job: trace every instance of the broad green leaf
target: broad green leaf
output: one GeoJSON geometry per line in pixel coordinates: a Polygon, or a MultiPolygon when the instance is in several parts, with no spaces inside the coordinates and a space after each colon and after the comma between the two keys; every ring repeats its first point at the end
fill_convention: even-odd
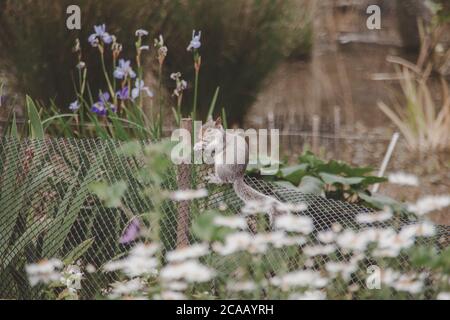
{"type": "Polygon", "coordinates": [[[9,254],[4,257],[1,262],[2,266],[2,269],[6,268],[17,255],[22,252],[26,245],[27,245],[43,232],[50,224],[53,220],[47,220],[45,221],[31,225],[14,243],[8,250],[9,254]]]}
{"type": "Polygon", "coordinates": [[[89,238],[91,239],[87,239],[81,243],[65,256],[63,260],[64,264],[67,265],[73,264],[77,260],[89,249],[94,242],[94,238],[89,238]]]}
{"type": "Polygon", "coordinates": [[[298,185],[303,177],[307,174],[307,170],[309,166],[308,164],[303,163],[297,165],[280,169],[280,173],[282,178],[290,182],[295,185],[298,185]]]}
{"type": "Polygon", "coordinates": [[[212,100],[207,114],[207,120],[210,117],[212,117],[214,111],[218,96],[220,88],[221,87],[217,87],[216,89],[212,100]]]}
{"type": "Polygon", "coordinates": [[[389,197],[382,195],[377,194],[373,195],[368,195],[362,192],[359,192],[358,195],[359,197],[368,203],[377,208],[382,209],[386,206],[392,207],[393,209],[397,211],[401,210],[405,208],[405,206],[399,202],[389,197]]]}
{"type": "Polygon", "coordinates": [[[10,135],[12,137],[17,139],[18,137],[17,125],[16,120],[16,116],[14,112],[11,124],[10,135]]]}
{"type": "Polygon", "coordinates": [[[328,184],[332,185],[338,183],[338,184],[347,185],[352,185],[361,183],[364,179],[363,177],[344,177],[332,174],[324,173],[326,172],[322,172],[318,174],[326,184],[328,184]]]}
{"type": "Polygon", "coordinates": [[[44,138],[44,132],[41,120],[35,104],[32,99],[28,96],[26,96],[26,100],[28,117],[30,125],[30,128],[31,138],[42,139],[44,138]]]}
{"type": "Polygon", "coordinates": [[[319,179],[315,177],[311,176],[304,176],[301,181],[300,185],[298,186],[298,190],[304,193],[314,194],[319,195],[321,195],[323,191],[324,183],[319,179]]]}

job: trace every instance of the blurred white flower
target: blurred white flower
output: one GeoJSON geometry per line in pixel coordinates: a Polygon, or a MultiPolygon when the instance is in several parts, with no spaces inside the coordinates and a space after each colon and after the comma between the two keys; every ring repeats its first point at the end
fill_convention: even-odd
{"type": "Polygon", "coordinates": [[[380,211],[373,213],[361,213],[356,216],[357,223],[358,222],[362,224],[370,224],[378,222],[382,222],[390,219],[393,217],[392,210],[391,208],[387,207],[386,207],[381,211],[380,211]]]}
{"type": "Polygon", "coordinates": [[[188,190],[179,190],[172,192],[171,197],[172,200],[177,201],[186,201],[205,197],[209,194],[208,193],[206,189],[202,189],[192,190],[186,189],[188,190]]]}
{"type": "Polygon", "coordinates": [[[243,251],[247,250],[249,246],[252,241],[252,238],[250,234],[246,232],[236,232],[226,236],[224,243],[217,242],[213,244],[213,250],[218,253],[222,255],[227,255],[232,254],[236,252],[243,251]]]}
{"type": "Polygon", "coordinates": [[[435,235],[436,234],[436,230],[434,224],[428,221],[424,221],[419,223],[405,226],[401,229],[400,234],[404,237],[411,237],[409,238],[418,237],[430,237],[435,235]]]}
{"type": "Polygon", "coordinates": [[[124,272],[128,277],[134,277],[144,275],[156,275],[157,273],[158,260],[154,256],[159,247],[155,244],[141,244],[136,245],[130,252],[130,254],[124,259],[107,262],[104,267],[104,271],[116,271],[120,270],[124,272]]]}
{"type": "Polygon", "coordinates": [[[130,295],[141,293],[140,291],[144,289],[144,285],[141,279],[139,278],[134,278],[134,279],[127,281],[119,282],[117,281],[112,284],[112,289],[109,295],[110,298],[115,299],[130,295]]]}
{"type": "Polygon", "coordinates": [[[181,248],[171,251],[166,254],[167,261],[172,262],[176,262],[183,261],[200,257],[209,253],[209,249],[207,244],[194,244],[192,245],[187,247],[181,248]]]}
{"type": "Polygon", "coordinates": [[[91,264],[86,265],[86,268],[85,268],[88,273],[94,273],[96,270],[95,266],[91,264]]]}
{"type": "Polygon", "coordinates": [[[331,262],[326,263],[325,269],[334,277],[337,275],[341,275],[342,277],[345,281],[349,281],[352,274],[357,271],[358,268],[357,263],[351,262],[347,263],[343,262],[335,262],[329,261],[331,262]]]}
{"type": "Polygon", "coordinates": [[[187,289],[187,283],[179,281],[174,281],[172,282],[168,282],[163,284],[165,289],[167,289],[173,291],[182,291],[187,289]]]}
{"type": "Polygon", "coordinates": [[[282,229],[289,232],[296,232],[306,234],[310,234],[314,229],[313,223],[312,219],[306,216],[302,216],[290,214],[284,214],[275,218],[275,228],[282,229]]]}
{"type": "Polygon", "coordinates": [[[327,231],[322,231],[317,234],[317,239],[323,243],[331,243],[335,241],[336,237],[336,233],[331,230],[325,230],[327,231]]]}
{"type": "Polygon", "coordinates": [[[53,258],[52,259],[39,261],[38,263],[26,265],[25,268],[31,286],[35,286],[36,284],[41,283],[47,284],[53,282],[57,281],[61,278],[60,270],[63,266],[63,263],[59,259],[53,258]]]}
{"type": "Polygon", "coordinates": [[[414,235],[410,232],[403,232],[397,233],[390,231],[383,234],[385,235],[379,237],[376,249],[374,250],[373,255],[375,257],[397,257],[402,249],[406,249],[410,247],[414,244],[415,239],[414,235]]]}
{"type": "Polygon", "coordinates": [[[275,286],[279,287],[283,290],[288,290],[295,287],[314,288],[322,288],[326,286],[328,282],[328,279],[324,278],[317,272],[310,270],[299,270],[280,276],[276,276],[271,279],[271,283],[275,286]]]}
{"type": "Polygon", "coordinates": [[[358,251],[360,252],[366,249],[368,244],[371,240],[371,236],[369,233],[365,232],[356,233],[354,230],[347,229],[337,236],[336,243],[340,248],[352,251],[358,251]]]}
{"type": "Polygon", "coordinates": [[[400,276],[401,274],[398,272],[390,268],[388,268],[381,271],[381,282],[386,285],[388,286],[392,286],[397,280],[400,276]]]}
{"type": "Polygon", "coordinates": [[[276,204],[276,209],[281,212],[288,213],[305,211],[307,208],[308,207],[306,203],[297,203],[283,202],[279,202],[277,203],[276,204]]]}
{"type": "Polygon", "coordinates": [[[422,292],[424,285],[423,281],[421,279],[417,279],[417,275],[406,275],[404,274],[399,276],[397,280],[391,285],[395,290],[400,291],[409,292],[407,293],[416,294],[422,292]]]}
{"type": "Polygon", "coordinates": [[[306,239],[301,236],[288,236],[285,232],[281,231],[274,231],[276,232],[263,233],[255,235],[254,239],[256,243],[264,243],[273,245],[276,248],[280,248],[286,246],[301,245],[306,243],[306,239]]]}
{"type": "Polygon", "coordinates": [[[437,296],[437,300],[450,300],[450,292],[440,292],[437,296]]]}
{"type": "Polygon", "coordinates": [[[253,291],[257,290],[257,285],[255,282],[251,281],[241,281],[239,282],[229,282],[227,285],[227,289],[232,292],[238,292],[253,291]]]}
{"type": "Polygon", "coordinates": [[[204,265],[197,261],[193,260],[187,261],[175,264],[168,264],[162,269],[160,274],[162,279],[165,281],[182,280],[189,282],[205,282],[211,280],[215,276],[216,272],[212,269],[204,265]]]}
{"type": "Polygon", "coordinates": [[[162,300],[186,300],[187,298],[184,294],[176,291],[163,291],[160,296],[162,300]]]}
{"type": "Polygon", "coordinates": [[[323,245],[325,246],[320,245],[310,246],[304,247],[303,251],[306,255],[312,257],[310,256],[324,255],[328,255],[336,251],[336,249],[335,245],[330,244],[328,245],[323,245]]]}
{"type": "Polygon", "coordinates": [[[252,200],[245,202],[244,206],[241,209],[242,214],[246,216],[247,215],[254,215],[260,213],[267,213],[274,206],[275,202],[272,200],[267,199],[269,200],[262,201],[258,201],[252,200]]]}
{"type": "Polygon", "coordinates": [[[409,174],[402,172],[394,172],[396,173],[391,173],[388,175],[388,179],[389,183],[404,185],[414,186],[418,186],[419,184],[419,180],[417,176],[410,174],[409,174]]]}
{"type": "Polygon", "coordinates": [[[226,227],[234,229],[241,229],[246,230],[248,227],[246,220],[242,217],[236,216],[216,216],[213,221],[214,225],[226,227]]]}
{"type": "Polygon", "coordinates": [[[441,209],[450,206],[450,195],[440,195],[438,196],[426,196],[421,198],[414,204],[409,204],[407,209],[413,212],[420,216],[428,213],[432,211],[441,209]]]}
{"type": "Polygon", "coordinates": [[[289,296],[289,300],[325,300],[326,298],[326,293],[322,291],[318,290],[308,290],[310,291],[306,291],[303,293],[296,293],[292,294],[289,296]]]}

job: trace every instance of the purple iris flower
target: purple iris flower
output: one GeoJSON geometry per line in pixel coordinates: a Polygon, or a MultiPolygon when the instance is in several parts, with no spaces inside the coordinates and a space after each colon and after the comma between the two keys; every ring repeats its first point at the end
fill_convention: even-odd
{"type": "Polygon", "coordinates": [[[116,92],[116,96],[121,100],[126,100],[130,99],[129,89],[128,86],[124,86],[122,89],[116,92]]]}
{"type": "Polygon", "coordinates": [[[127,77],[134,78],[136,77],[136,75],[134,71],[132,69],[130,60],[125,61],[124,59],[121,59],[119,60],[119,64],[116,68],[114,72],[114,77],[118,79],[123,79],[127,77]]]}
{"type": "Polygon", "coordinates": [[[109,93],[105,92],[100,92],[99,97],[99,101],[98,101],[92,105],[91,110],[92,112],[97,113],[97,114],[102,116],[106,115],[107,111],[108,103],[111,110],[111,111],[116,112],[117,110],[116,106],[113,104],[109,102],[110,97],[109,93]]]}
{"type": "Polygon", "coordinates": [[[153,92],[146,86],[145,85],[143,80],[136,79],[135,86],[132,90],[131,95],[133,100],[137,98],[140,94],[141,91],[147,92],[146,93],[148,97],[153,97],[153,92]]]}
{"type": "Polygon", "coordinates": [[[106,33],[106,28],[105,24],[101,24],[103,25],[94,26],[94,29],[95,33],[91,34],[88,39],[89,43],[93,46],[97,46],[98,42],[98,39],[100,39],[106,44],[108,44],[112,42],[113,38],[107,31],[106,33]]]}
{"type": "Polygon", "coordinates": [[[138,219],[137,218],[133,218],[133,219],[127,227],[122,235],[119,240],[119,243],[124,244],[126,244],[136,240],[139,235],[140,229],[140,224],[138,219]]]}
{"type": "Polygon", "coordinates": [[[69,106],[69,109],[74,112],[78,110],[80,107],[80,102],[79,104],[78,100],[74,100],[76,101],[71,102],[69,106]]]}
{"type": "Polygon", "coordinates": [[[200,48],[201,44],[200,40],[201,36],[201,31],[198,32],[198,34],[195,34],[195,30],[193,30],[192,35],[192,39],[190,42],[189,46],[187,47],[187,51],[192,51],[192,50],[200,48]]]}

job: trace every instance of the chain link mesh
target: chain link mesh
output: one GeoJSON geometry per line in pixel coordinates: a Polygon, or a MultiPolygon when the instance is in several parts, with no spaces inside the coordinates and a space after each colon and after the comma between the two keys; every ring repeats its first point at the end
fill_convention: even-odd
{"type": "MultiPolygon", "coordinates": [[[[123,200],[124,205],[134,214],[149,212],[153,205],[141,192],[143,185],[134,174],[142,165],[143,158],[122,158],[118,153],[119,141],[91,139],[67,139],[19,140],[11,138],[0,138],[0,298],[27,299],[39,299],[45,296],[41,286],[30,287],[25,271],[25,265],[46,258],[57,257],[64,260],[75,256],[84,266],[91,265],[98,270],[109,260],[122,256],[130,249],[130,245],[121,245],[118,240],[131,219],[121,209],[105,207],[87,188],[90,183],[102,179],[110,183],[123,179],[129,186],[123,200]]],[[[333,223],[339,223],[345,228],[360,228],[354,217],[359,213],[373,211],[363,207],[302,193],[296,190],[246,176],[246,182],[254,188],[283,202],[299,203],[304,202],[308,204],[308,209],[302,213],[312,218],[317,231],[329,229],[333,223]]],[[[239,213],[243,204],[229,185],[211,187],[205,184],[203,177],[211,172],[208,166],[195,166],[195,171],[189,168],[172,166],[164,183],[165,188],[173,190],[190,186],[198,188],[207,187],[210,191],[208,198],[200,203],[200,209],[215,208],[225,204],[230,212],[239,213]]],[[[165,250],[172,250],[183,242],[192,242],[193,237],[189,232],[189,221],[180,222],[181,219],[195,219],[189,216],[189,204],[166,201],[163,206],[164,216],[162,217],[160,234],[165,250]],[[185,225],[185,230],[180,232],[180,225],[185,225]],[[185,231],[185,238],[179,237],[185,231]]],[[[117,274],[99,271],[85,274],[80,295],[84,299],[93,299],[116,278],[117,274]]],[[[449,227],[439,227],[437,236],[432,239],[440,248],[448,246],[449,227]]],[[[409,260],[401,255],[398,260],[399,268],[408,269],[409,260]]],[[[229,267],[219,259],[213,265],[218,269],[229,267]]],[[[395,223],[401,224],[412,223],[408,218],[402,218],[395,223]]],[[[364,279],[353,278],[352,282],[364,286],[364,279]]],[[[314,266],[319,269],[325,258],[314,266]]],[[[372,261],[365,261],[368,266],[372,261]]]]}

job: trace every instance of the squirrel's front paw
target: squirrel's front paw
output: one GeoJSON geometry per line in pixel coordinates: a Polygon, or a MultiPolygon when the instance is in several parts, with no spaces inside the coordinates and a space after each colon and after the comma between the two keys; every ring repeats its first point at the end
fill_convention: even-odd
{"type": "Polygon", "coordinates": [[[211,174],[205,177],[205,181],[210,184],[216,184],[220,185],[223,184],[223,181],[217,176],[213,174],[211,174]]]}

